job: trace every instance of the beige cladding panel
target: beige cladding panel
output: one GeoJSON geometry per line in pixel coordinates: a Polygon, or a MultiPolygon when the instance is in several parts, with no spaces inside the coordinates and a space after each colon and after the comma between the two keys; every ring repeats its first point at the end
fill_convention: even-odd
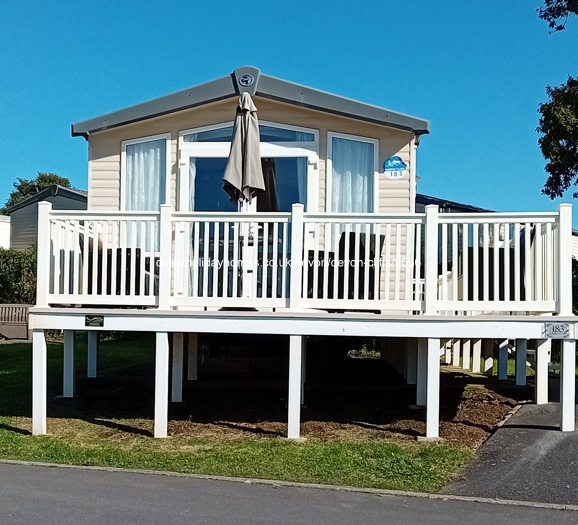
{"type": "MultiPolygon", "coordinates": [[[[178,136],[183,130],[233,121],[237,99],[233,98],[223,101],[93,134],[90,138],[89,205],[90,209],[118,209],[120,205],[120,165],[122,141],[171,132],[171,154],[170,203],[176,203],[178,168],[178,136]]],[[[261,120],[315,129],[319,131],[319,211],[325,211],[327,140],[327,132],[335,132],[379,139],[379,169],[384,160],[394,155],[399,155],[409,167],[411,133],[392,129],[374,124],[256,97],[255,100],[261,120]]],[[[390,181],[380,172],[378,194],[378,212],[409,212],[410,180],[409,174],[401,180],[390,181]]]]}

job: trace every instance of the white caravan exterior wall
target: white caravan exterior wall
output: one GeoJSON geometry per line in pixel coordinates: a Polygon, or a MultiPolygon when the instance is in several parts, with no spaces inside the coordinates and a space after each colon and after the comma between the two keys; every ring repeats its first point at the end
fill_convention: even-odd
{"type": "MultiPolygon", "coordinates": [[[[255,102],[260,120],[315,129],[319,131],[318,194],[318,212],[326,211],[326,173],[328,132],[332,132],[373,138],[379,140],[378,163],[377,211],[383,213],[407,213],[413,211],[413,199],[415,188],[415,169],[414,134],[410,132],[275,101],[255,96],[255,102]],[[407,174],[403,178],[395,180],[388,179],[383,172],[383,161],[395,155],[399,156],[408,166],[407,174]]],[[[170,174],[170,204],[177,207],[178,169],[178,140],[180,131],[203,126],[233,122],[237,101],[237,96],[226,100],[126,125],[92,134],[89,138],[89,183],[88,210],[119,210],[121,201],[121,142],[128,140],[168,133],[171,137],[170,174]]]]}

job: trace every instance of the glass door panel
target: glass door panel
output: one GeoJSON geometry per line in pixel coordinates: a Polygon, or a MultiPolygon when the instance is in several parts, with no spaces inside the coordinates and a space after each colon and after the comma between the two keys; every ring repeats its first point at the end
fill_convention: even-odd
{"type": "Polygon", "coordinates": [[[189,158],[189,211],[208,211],[231,212],[238,210],[238,206],[230,201],[229,195],[223,189],[223,179],[225,170],[227,163],[227,158],[189,158]]]}

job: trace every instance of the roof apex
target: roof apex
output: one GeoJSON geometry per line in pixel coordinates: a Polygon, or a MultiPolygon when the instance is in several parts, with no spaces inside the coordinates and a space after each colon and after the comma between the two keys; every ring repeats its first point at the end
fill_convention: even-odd
{"type": "Polygon", "coordinates": [[[430,125],[429,121],[361,102],[266,75],[257,68],[250,66],[244,66],[236,69],[229,75],[194,87],[94,118],[73,124],[72,135],[88,137],[92,133],[180,111],[237,96],[244,92],[257,96],[329,113],[352,118],[407,131],[420,135],[429,133],[430,125]]]}

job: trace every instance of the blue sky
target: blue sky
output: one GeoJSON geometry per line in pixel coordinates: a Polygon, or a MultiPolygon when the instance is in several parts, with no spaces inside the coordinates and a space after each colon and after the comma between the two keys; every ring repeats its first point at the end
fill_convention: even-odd
{"type": "MultiPolygon", "coordinates": [[[[577,75],[578,20],[570,21],[567,31],[549,36],[547,24],[539,19],[535,11],[541,1],[433,2],[429,0],[309,1],[248,0],[242,3],[225,0],[201,1],[100,0],[96,2],[21,0],[3,0],[0,6],[0,201],[3,205],[17,177],[34,178],[38,171],[52,171],[69,178],[75,187],[87,188],[87,147],[84,139],[70,137],[70,124],[224,76],[240,65],[252,65],[273,76],[431,120],[431,135],[423,137],[418,153],[419,192],[501,211],[554,210],[557,203],[540,194],[546,175],[537,142],[538,104],[546,99],[545,86],[562,84],[569,74],[577,75]]],[[[570,193],[563,201],[572,202],[570,193]]]]}

